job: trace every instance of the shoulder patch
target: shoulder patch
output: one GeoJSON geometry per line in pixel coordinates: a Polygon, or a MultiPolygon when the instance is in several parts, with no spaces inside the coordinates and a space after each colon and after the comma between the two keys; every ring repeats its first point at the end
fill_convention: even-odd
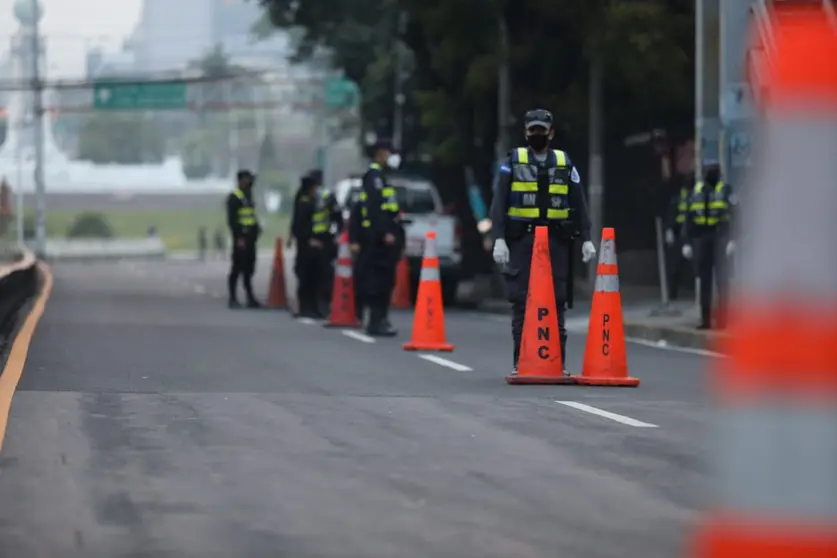
{"type": "Polygon", "coordinates": [[[572,169],[570,178],[572,182],[578,184],[582,181],[580,181],[580,176],[575,166],[573,166],[572,169]]]}
{"type": "Polygon", "coordinates": [[[374,182],[375,188],[379,190],[383,189],[384,185],[383,181],[380,176],[376,176],[374,182]]]}
{"type": "Polygon", "coordinates": [[[499,171],[502,173],[509,173],[511,172],[511,168],[509,165],[505,164],[503,164],[502,166],[501,164],[499,171]]]}

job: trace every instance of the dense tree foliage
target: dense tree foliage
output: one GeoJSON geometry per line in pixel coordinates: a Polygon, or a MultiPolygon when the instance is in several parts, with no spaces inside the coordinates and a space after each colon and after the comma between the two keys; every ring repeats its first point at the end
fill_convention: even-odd
{"type": "MultiPolygon", "coordinates": [[[[395,45],[402,44],[408,53],[405,89],[408,104],[404,155],[421,152],[432,156],[435,175],[449,201],[465,202],[464,168],[471,168],[485,189],[490,183],[497,132],[497,75],[503,55],[499,32],[502,21],[508,32],[512,115],[519,117],[526,109],[538,106],[551,108],[560,124],[561,145],[572,151],[583,169],[587,148],[588,78],[591,61],[600,60],[604,69],[605,122],[607,143],[619,143],[627,135],[659,127],[678,135],[690,130],[693,120],[693,2],[687,0],[320,0],[259,0],[273,25],[295,30],[299,59],[306,59],[319,45],[333,50],[335,65],[360,85],[364,97],[363,112],[365,126],[387,133],[391,131],[395,45]],[[405,31],[399,34],[398,15],[403,11],[409,17],[405,31]]],[[[507,133],[515,144],[522,133],[519,123],[512,122],[507,133]]],[[[462,221],[472,221],[468,211],[461,212],[462,221]]]]}

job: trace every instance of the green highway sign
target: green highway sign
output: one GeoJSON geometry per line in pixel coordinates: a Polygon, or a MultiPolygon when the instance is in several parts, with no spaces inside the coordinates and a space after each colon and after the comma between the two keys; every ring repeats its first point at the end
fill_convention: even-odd
{"type": "Polygon", "coordinates": [[[353,106],[357,104],[359,99],[359,93],[358,88],[355,83],[350,80],[343,78],[335,78],[327,81],[325,85],[325,104],[330,108],[341,108],[353,106]]]}
{"type": "Polygon", "coordinates": [[[168,82],[146,83],[118,83],[98,82],[93,85],[93,108],[97,110],[176,110],[189,108],[187,83],[168,82]]]}

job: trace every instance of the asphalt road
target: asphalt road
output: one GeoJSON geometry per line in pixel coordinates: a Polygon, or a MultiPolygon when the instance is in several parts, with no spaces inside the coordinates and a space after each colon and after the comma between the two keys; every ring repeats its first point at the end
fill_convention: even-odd
{"type": "MultiPolygon", "coordinates": [[[[434,362],[400,349],[409,332],[410,314],[398,312],[393,319],[403,332],[399,340],[375,340],[294,320],[282,311],[229,311],[224,304],[224,262],[164,262],[61,265],[55,268],[56,287],[37,331],[11,411],[0,469],[0,543],[3,556],[29,557],[418,558],[516,558],[677,556],[708,488],[704,431],[712,411],[703,401],[705,357],[629,344],[630,371],[643,382],[638,389],[506,386],[503,379],[510,365],[509,325],[503,316],[458,312],[447,313],[448,336],[457,349],[434,362]],[[595,413],[600,410],[618,414],[609,418],[595,413]]],[[[572,318],[570,364],[580,368],[585,316],[572,318]]],[[[265,288],[268,270],[262,266],[260,287],[265,288]]]]}

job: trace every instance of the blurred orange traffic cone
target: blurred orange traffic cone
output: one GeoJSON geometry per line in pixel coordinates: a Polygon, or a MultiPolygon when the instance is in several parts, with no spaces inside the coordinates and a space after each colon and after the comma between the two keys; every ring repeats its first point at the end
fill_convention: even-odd
{"type": "Polygon", "coordinates": [[[716,478],[712,483],[717,496],[700,529],[690,556],[697,558],[831,558],[837,556],[837,282],[837,224],[833,212],[837,204],[837,189],[834,184],[837,136],[837,26],[828,15],[831,3],[807,3],[812,12],[800,11],[800,2],[772,2],[769,26],[776,47],[765,72],[767,97],[756,97],[765,117],[755,124],[760,136],[744,190],[757,192],[742,209],[741,237],[755,240],[741,252],[729,305],[729,335],[719,338],[725,358],[712,361],[712,385],[716,393],[713,417],[716,478]],[[804,247],[790,231],[806,231],[804,247]],[[788,180],[794,183],[792,201],[788,196],[788,180]]]}
{"type": "Polygon", "coordinates": [[[395,286],[391,300],[391,308],[398,309],[408,309],[412,307],[409,266],[406,257],[402,257],[398,264],[396,271],[396,277],[395,286]]]}
{"type": "Polygon", "coordinates": [[[355,293],[352,271],[351,255],[348,242],[348,236],[345,232],[340,236],[337,264],[335,271],[330,312],[328,321],[322,325],[326,327],[335,327],[358,328],[362,326],[357,317],[354,297],[355,293]]]}
{"type": "Polygon", "coordinates": [[[578,384],[587,385],[634,387],[639,386],[639,380],[628,376],[627,359],[616,253],[615,232],[614,228],[605,228],[602,232],[602,238],[595,286],[589,323],[585,356],[581,376],[576,378],[578,384]]]}
{"type": "Polygon", "coordinates": [[[281,237],[277,237],[275,244],[275,251],[273,264],[271,274],[267,304],[268,308],[281,309],[285,309],[288,307],[287,300],[284,267],[283,242],[281,237]]]}
{"type": "Polygon", "coordinates": [[[454,346],[446,342],[444,316],[438,257],[436,249],[436,233],[432,231],[427,233],[426,241],[413,324],[412,337],[411,341],[402,347],[406,350],[421,350],[452,351],[454,346]]]}
{"type": "Polygon", "coordinates": [[[528,292],[518,365],[518,373],[506,377],[507,383],[515,385],[526,384],[537,384],[546,385],[575,383],[574,378],[564,375],[558,327],[558,319],[549,248],[548,232],[546,226],[537,226],[535,232],[535,237],[530,269],[528,292]]]}

